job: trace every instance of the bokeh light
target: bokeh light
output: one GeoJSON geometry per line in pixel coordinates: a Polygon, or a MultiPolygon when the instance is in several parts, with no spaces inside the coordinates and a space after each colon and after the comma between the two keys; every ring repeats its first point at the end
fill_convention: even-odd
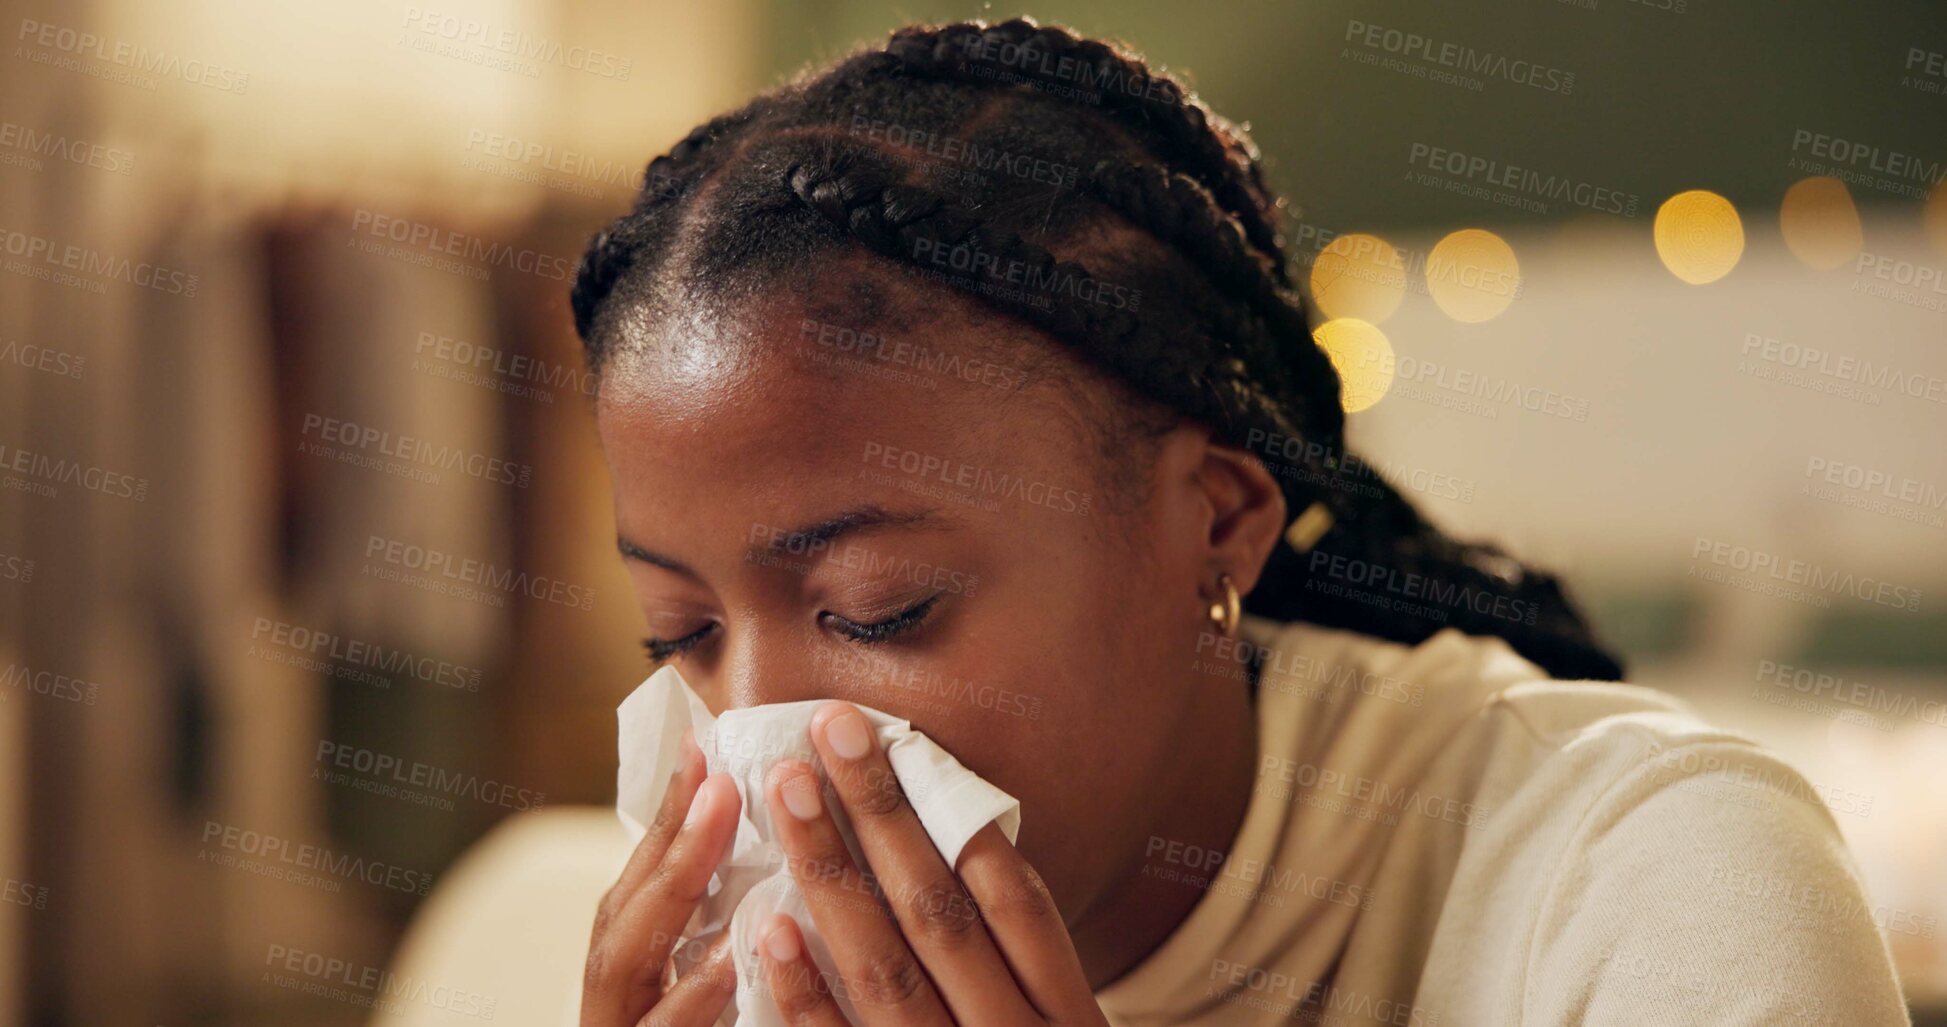
{"type": "Polygon", "coordinates": [[[1396,248],[1377,236],[1361,233],[1348,233],[1337,236],[1315,259],[1310,277],[1311,293],[1321,312],[1328,318],[1357,318],[1376,325],[1396,311],[1405,293],[1406,269],[1396,248]]]}
{"type": "Polygon", "coordinates": [[[1820,176],[1802,179],[1787,190],[1781,205],[1780,226],[1786,246],[1801,262],[1814,269],[1825,270],[1840,266],[1856,256],[1863,244],[1863,232],[1858,211],[1845,184],[1836,178],[1820,176]]]}
{"type": "Polygon", "coordinates": [[[1340,375],[1342,402],[1347,413],[1356,413],[1370,408],[1381,400],[1390,389],[1395,373],[1394,351],[1388,338],[1378,327],[1367,321],[1355,318],[1337,318],[1320,325],[1314,332],[1315,341],[1325,351],[1340,375]]]}
{"type": "Polygon", "coordinates": [[[1674,195],[1659,207],[1654,224],[1654,242],[1659,256],[1671,273],[1689,284],[1706,284],[1722,278],[1736,266],[1743,252],[1744,236],[1741,221],[1733,205],[1726,198],[1707,190],[1691,190],[1674,195]]]}
{"type": "Polygon", "coordinates": [[[1481,323],[1497,317],[1510,306],[1520,288],[1520,270],[1512,247],[1496,233],[1482,229],[1470,228],[1449,233],[1434,246],[1426,260],[1425,274],[1431,298],[1450,318],[1467,323],[1481,323]]]}

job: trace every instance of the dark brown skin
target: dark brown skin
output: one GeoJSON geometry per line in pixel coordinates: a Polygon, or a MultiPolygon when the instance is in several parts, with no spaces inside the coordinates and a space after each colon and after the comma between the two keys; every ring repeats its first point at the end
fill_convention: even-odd
{"type": "MultiPolygon", "coordinates": [[[[1288,519],[1276,482],[1256,459],[1182,423],[1154,443],[1147,490],[1117,490],[1093,418],[1122,398],[1030,330],[970,313],[964,298],[929,289],[907,323],[872,327],[889,341],[970,354],[969,337],[995,362],[1034,370],[1028,388],[1010,392],[936,373],[937,388],[811,364],[802,319],[820,316],[789,293],[678,324],[640,325],[604,371],[596,421],[614,483],[617,528],[650,634],[665,641],[708,632],[675,660],[712,710],[818,698],[869,705],[903,717],[1022,804],[1018,853],[991,826],[947,869],[903,803],[877,749],[855,761],[833,750],[823,729],[848,711],[840,703],[819,712],[812,735],[892,912],[859,921],[858,891],[804,889],[846,979],[869,1022],[1100,1022],[1089,994],[1127,971],[1178,926],[1202,892],[1140,872],[1154,837],[1224,851],[1236,835],[1252,786],[1257,744],[1248,691],[1237,677],[1196,669],[1220,572],[1248,594],[1288,519]],[[1047,504],[979,492],[883,465],[889,450],[937,458],[952,479],[962,466],[1056,487],[1047,504]],[[818,550],[749,559],[747,549],[866,506],[924,520],[854,528],[818,550]],[[937,595],[915,628],[869,645],[846,637],[842,622],[881,623],[937,595]],[[988,705],[885,682],[892,680],[972,683],[1007,698],[988,705]],[[937,910],[978,908],[973,930],[960,930],[937,910]],[[934,486],[948,495],[916,495],[901,483],[934,486]],[[994,511],[964,500],[978,493],[999,503],[994,511]]],[[[653,830],[605,905],[592,950],[583,1024],[631,1025],[653,1006],[659,1023],[709,1023],[731,994],[721,953],[665,998],[655,986],[670,946],[729,839],[737,800],[727,781],[702,783],[700,756],[671,797],[708,796],[689,831],[653,830]]],[[[803,974],[766,955],[777,1003],[805,1023],[843,1022],[803,974]]],[[[836,870],[825,809],[784,838],[795,865],[836,870]]],[[[802,963],[795,927],[782,923],[765,941],[802,963]]],[[[773,805],[788,786],[811,768],[786,764],[772,774],[773,805]]],[[[905,371],[912,366],[867,357],[865,364],[905,371]]]]}

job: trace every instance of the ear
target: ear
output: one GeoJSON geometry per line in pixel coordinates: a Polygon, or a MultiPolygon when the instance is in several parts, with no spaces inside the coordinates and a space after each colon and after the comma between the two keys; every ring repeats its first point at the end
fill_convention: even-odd
{"type": "Polygon", "coordinates": [[[1253,590],[1274,547],[1281,541],[1288,521],[1287,504],[1277,481],[1259,458],[1243,449],[1214,441],[1206,429],[1178,429],[1165,445],[1165,459],[1188,472],[1186,477],[1202,510],[1204,529],[1202,561],[1207,565],[1205,582],[1214,582],[1219,573],[1229,574],[1241,595],[1253,590]]]}

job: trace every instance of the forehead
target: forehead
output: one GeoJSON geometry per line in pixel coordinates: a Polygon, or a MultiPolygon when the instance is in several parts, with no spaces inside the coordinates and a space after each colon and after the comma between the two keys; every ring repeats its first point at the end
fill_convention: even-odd
{"type": "Polygon", "coordinates": [[[733,529],[743,520],[796,518],[877,498],[895,506],[933,505],[973,516],[1033,518],[1047,511],[981,501],[984,484],[1015,479],[1082,492],[1098,491],[1092,429],[1080,422],[1062,384],[1051,379],[1051,361],[1036,358],[1034,343],[1009,344],[956,315],[903,320],[882,316],[848,316],[843,304],[817,303],[786,295],[713,313],[695,312],[650,325],[622,326],[642,335],[620,341],[603,375],[596,420],[615,485],[620,528],[662,532],[675,519],[722,518],[733,529]]]}

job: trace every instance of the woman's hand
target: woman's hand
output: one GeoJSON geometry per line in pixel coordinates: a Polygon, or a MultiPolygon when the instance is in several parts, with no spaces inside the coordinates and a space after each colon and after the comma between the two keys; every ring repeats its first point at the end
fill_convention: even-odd
{"type": "Polygon", "coordinates": [[[821,797],[811,766],[791,760],[774,768],[767,781],[772,809],[790,814],[773,818],[808,908],[837,964],[828,979],[810,959],[795,921],[780,914],[761,930],[759,947],[769,988],[781,1013],[793,1024],[823,1026],[847,1023],[831,994],[835,987],[851,998],[864,1027],[898,1024],[1105,1024],[1063,922],[1043,881],[992,823],[971,838],[960,856],[958,873],[941,858],[905,796],[866,718],[848,704],[833,702],[819,709],[812,720],[811,737],[876,879],[877,886],[854,864],[821,797]]]}
{"type": "Polygon", "coordinates": [[[734,969],[729,958],[728,931],[691,965],[693,952],[675,954],[685,972],[674,986],[664,992],[665,969],[679,936],[735,834],[741,799],[728,775],[706,775],[704,758],[692,739],[686,735],[681,765],[651,826],[598,909],[585,970],[580,1023],[584,1027],[637,1027],[641,1025],[704,1027],[713,1024],[735,993],[734,969]]]}

